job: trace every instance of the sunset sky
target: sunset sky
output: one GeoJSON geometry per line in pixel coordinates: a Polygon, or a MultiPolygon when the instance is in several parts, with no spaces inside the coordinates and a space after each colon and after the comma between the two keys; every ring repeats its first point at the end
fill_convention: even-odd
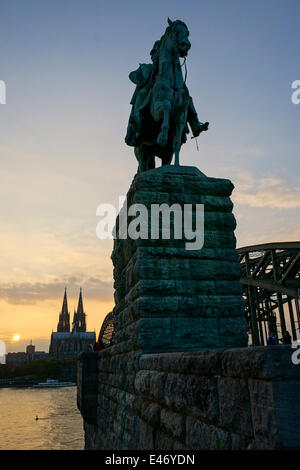
{"type": "Polygon", "coordinates": [[[299,22],[300,0],[180,0],[114,0],[110,2],[99,0],[0,0],[0,79],[5,81],[7,89],[7,105],[0,105],[0,221],[0,340],[6,341],[8,351],[23,350],[31,339],[38,349],[48,350],[51,331],[56,329],[65,285],[68,291],[69,309],[72,317],[81,286],[89,330],[99,332],[103,318],[113,307],[111,240],[101,241],[96,238],[96,209],[100,203],[118,204],[119,195],[125,195],[137,168],[133,152],[124,142],[134,87],[127,75],[141,63],[151,62],[149,54],[154,42],[162,36],[167,25],[167,18],[183,20],[189,28],[192,46],[187,59],[187,84],[201,120],[210,122],[210,130],[198,139],[199,151],[194,140],[189,140],[180,153],[181,164],[196,166],[208,176],[230,178],[236,187],[233,196],[238,227],[236,233],[238,247],[264,242],[299,240],[300,227],[299,144],[300,105],[291,104],[292,82],[300,79],[299,55],[300,47],[299,22]],[[10,343],[14,334],[20,334],[20,342],[10,343]]]}

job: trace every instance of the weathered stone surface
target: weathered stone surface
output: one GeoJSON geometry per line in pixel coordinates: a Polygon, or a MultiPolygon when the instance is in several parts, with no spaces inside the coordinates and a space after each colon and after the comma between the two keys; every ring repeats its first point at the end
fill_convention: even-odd
{"type": "MultiPolygon", "coordinates": [[[[207,280],[162,280],[158,281],[149,279],[151,280],[142,280],[138,281],[125,297],[126,306],[127,305],[143,295],[144,296],[167,296],[175,295],[180,296],[185,295],[190,297],[196,294],[202,294],[203,296],[212,295],[217,291],[219,295],[237,295],[241,294],[241,284],[239,281],[207,280]]],[[[128,316],[130,313],[130,308],[128,306],[126,309],[128,316]]],[[[123,310],[120,315],[124,312],[123,310]]]]}
{"type": "Polygon", "coordinates": [[[153,429],[149,424],[142,420],[140,420],[138,427],[138,440],[137,438],[138,449],[143,450],[149,450],[154,449],[155,441],[155,434],[153,431],[153,429]]]}
{"type": "Polygon", "coordinates": [[[222,359],[225,351],[210,350],[212,351],[183,352],[177,353],[178,352],[161,354],[145,354],[140,357],[139,365],[140,369],[156,371],[174,372],[179,374],[190,375],[194,374],[200,376],[204,375],[208,376],[219,375],[222,373],[222,359]]]}
{"type": "Polygon", "coordinates": [[[251,438],[248,437],[240,434],[231,433],[231,445],[230,449],[233,450],[246,450],[252,441],[251,442],[251,438]]]}
{"type": "Polygon", "coordinates": [[[77,405],[85,421],[91,424],[96,424],[97,420],[97,387],[98,383],[97,370],[97,357],[94,353],[81,353],[78,363],[77,371],[77,405]]]}
{"type": "Polygon", "coordinates": [[[148,394],[150,390],[150,385],[151,371],[149,370],[141,370],[136,374],[135,381],[135,390],[137,393],[144,394],[148,394]]]}
{"type": "Polygon", "coordinates": [[[217,382],[216,378],[198,377],[194,375],[187,376],[178,374],[168,374],[166,380],[163,401],[168,407],[182,413],[188,412],[197,417],[201,417],[208,421],[213,422],[217,421],[219,414],[219,404],[217,382]]]}
{"type": "Polygon", "coordinates": [[[275,449],[279,441],[278,438],[278,433],[276,415],[274,406],[273,385],[271,381],[253,379],[249,378],[248,383],[250,397],[252,417],[254,435],[275,449]]]}
{"type": "MultiPolygon", "coordinates": [[[[85,423],[86,449],[141,449],[180,450],[233,449],[237,450],[254,449],[299,449],[299,419],[300,369],[285,370],[290,367],[286,361],[289,350],[285,347],[265,348],[264,347],[224,350],[214,350],[141,355],[133,352],[126,354],[129,364],[126,370],[130,371],[130,360],[135,364],[135,369],[128,380],[122,370],[125,362],[113,347],[103,353],[91,353],[98,361],[98,373],[93,376],[98,382],[98,393],[96,407],[91,406],[90,410],[96,418],[97,425],[85,423]],[[105,373],[100,370],[110,368],[105,373]],[[280,360],[279,350],[283,353],[280,360]]],[[[83,400],[90,401],[90,396],[85,388],[83,400]]]]}
{"type": "Polygon", "coordinates": [[[192,257],[167,257],[163,258],[163,252],[160,256],[152,253],[140,253],[140,247],[138,253],[134,262],[126,267],[125,276],[126,288],[129,290],[138,282],[142,279],[147,280],[159,279],[166,280],[221,280],[235,281],[240,279],[240,266],[237,262],[220,260],[199,259],[192,257]]]}
{"type": "MultiPolygon", "coordinates": [[[[144,204],[150,201],[153,204],[161,204],[166,203],[171,206],[173,204],[179,201],[181,205],[192,203],[190,201],[191,197],[189,192],[185,193],[179,192],[178,193],[176,188],[171,194],[169,191],[162,191],[157,192],[153,191],[146,191],[140,190],[134,194],[132,199],[132,203],[140,203],[144,204]]],[[[231,212],[233,208],[233,204],[229,197],[209,195],[205,195],[198,193],[197,196],[197,204],[204,204],[206,212],[231,212]]]]}
{"type": "Polygon", "coordinates": [[[155,439],[155,450],[174,450],[174,445],[175,443],[174,438],[173,438],[170,436],[161,431],[160,431],[156,434],[155,439]]]}
{"type": "Polygon", "coordinates": [[[161,412],[161,407],[157,404],[146,400],[142,402],[140,412],[141,410],[141,415],[142,419],[148,423],[154,430],[158,428],[159,428],[161,412]]]}
{"type": "Polygon", "coordinates": [[[281,380],[279,381],[274,381],[273,386],[273,392],[275,408],[275,413],[277,422],[278,438],[279,444],[276,446],[288,449],[300,449],[300,435],[299,431],[300,427],[300,409],[299,405],[300,389],[300,380],[281,380]]]}
{"type": "Polygon", "coordinates": [[[274,450],[274,447],[273,447],[265,442],[266,441],[262,441],[259,439],[254,439],[254,440],[250,442],[250,443],[246,448],[246,450],[274,450]]]}
{"type": "Polygon", "coordinates": [[[291,362],[292,349],[290,345],[280,345],[272,347],[263,347],[231,349],[225,350],[222,359],[222,369],[224,374],[233,377],[248,377],[266,379],[276,378],[283,379],[291,379],[299,377],[299,367],[291,362]]]}
{"type": "Polygon", "coordinates": [[[151,373],[150,377],[149,388],[149,392],[148,392],[150,397],[157,402],[164,402],[165,392],[165,385],[167,378],[167,374],[165,373],[158,372],[156,373],[151,373]]]}
{"type": "MultiPolygon", "coordinates": [[[[171,239],[165,240],[119,238],[115,240],[112,258],[114,266],[115,308],[115,343],[124,347],[130,341],[135,343],[134,349],[139,349],[143,352],[192,351],[199,349],[243,346],[247,343],[246,332],[246,321],[239,282],[240,276],[240,269],[235,248],[234,230],[236,225],[230,197],[233,187],[231,181],[205,177],[196,169],[187,167],[177,169],[165,167],[136,175],[127,194],[127,207],[136,202],[141,203],[150,209],[152,204],[164,203],[195,206],[202,199],[202,203],[207,202],[204,224],[204,246],[199,250],[187,250],[185,244],[186,240],[176,240],[171,231],[171,239]]],[[[116,221],[116,235],[119,228],[119,219],[116,221]]],[[[171,218],[170,228],[174,224],[171,218]]]]}
{"type": "Polygon", "coordinates": [[[186,420],[186,445],[192,449],[197,450],[216,450],[221,449],[226,450],[231,448],[231,438],[229,433],[227,433],[221,429],[207,424],[192,417],[188,416],[186,420]]]}
{"type": "Polygon", "coordinates": [[[161,429],[174,438],[184,442],[185,438],[185,416],[163,408],[161,411],[160,420],[161,425],[161,429]]]}
{"type": "Polygon", "coordinates": [[[201,195],[211,195],[225,197],[231,195],[234,187],[231,181],[225,179],[206,177],[204,178],[198,175],[189,175],[182,172],[179,174],[174,174],[171,167],[166,168],[159,168],[154,171],[148,171],[147,173],[137,174],[132,183],[129,192],[130,194],[129,199],[138,191],[153,191],[153,187],[159,187],[161,192],[171,193],[175,192],[179,193],[179,188],[182,194],[201,195]]]}
{"type": "Polygon", "coordinates": [[[211,348],[213,343],[216,347],[221,347],[218,326],[219,323],[217,318],[190,318],[186,317],[166,318],[142,318],[139,322],[138,342],[142,350],[146,353],[155,351],[160,352],[182,350],[192,351],[203,348],[211,348]]]}
{"type": "Polygon", "coordinates": [[[253,435],[252,419],[250,403],[249,391],[247,383],[245,380],[241,379],[219,378],[218,383],[218,387],[220,410],[219,424],[222,428],[230,430],[237,433],[242,433],[247,436],[253,435]]]}

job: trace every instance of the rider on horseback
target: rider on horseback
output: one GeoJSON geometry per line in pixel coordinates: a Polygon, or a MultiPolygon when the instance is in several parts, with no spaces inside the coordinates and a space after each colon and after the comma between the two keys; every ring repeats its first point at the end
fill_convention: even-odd
{"type": "MultiPolygon", "coordinates": [[[[125,141],[127,145],[135,147],[139,144],[138,138],[140,137],[142,120],[141,112],[146,107],[150,100],[153,83],[158,71],[158,53],[160,44],[159,40],[155,42],[150,53],[152,64],[140,64],[139,68],[129,74],[130,80],[137,86],[130,102],[132,106],[131,113],[129,119],[125,141]]],[[[190,126],[194,137],[199,136],[201,132],[208,129],[208,123],[201,123],[198,118],[198,116],[193,103],[192,97],[190,97],[187,118],[187,122],[190,126]]],[[[187,124],[183,132],[182,143],[186,143],[186,135],[189,131],[187,124]]]]}
{"type": "Polygon", "coordinates": [[[182,66],[179,59],[186,57],[191,46],[188,38],[189,34],[187,26],[180,20],[172,21],[168,19],[168,26],[165,33],[160,40],[155,42],[150,54],[153,64],[140,64],[138,69],[130,73],[129,77],[132,82],[136,84],[136,89],[131,100],[132,107],[125,139],[126,144],[134,147],[134,152],[139,164],[139,171],[145,171],[155,168],[155,157],[161,158],[163,166],[171,163],[173,154],[175,154],[175,165],[179,165],[179,153],[181,146],[186,140],[186,135],[189,131],[188,123],[195,138],[203,131],[207,130],[209,123],[200,123],[193,102],[182,74],[182,66]]]}
{"type": "Polygon", "coordinates": [[[141,110],[149,103],[151,90],[153,82],[158,70],[158,53],[160,42],[159,40],[155,42],[150,53],[152,64],[140,64],[139,68],[129,74],[129,77],[132,82],[137,85],[134,93],[130,102],[132,106],[131,114],[130,114],[127,132],[125,139],[126,144],[130,146],[136,146],[138,137],[140,136],[141,122],[141,110]]]}

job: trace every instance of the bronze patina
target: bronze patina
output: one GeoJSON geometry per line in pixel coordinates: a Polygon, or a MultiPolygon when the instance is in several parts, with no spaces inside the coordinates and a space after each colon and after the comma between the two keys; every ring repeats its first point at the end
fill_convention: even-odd
{"type": "Polygon", "coordinates": [[[179,153],[182,144],[186,142],[190,127],[194,137],[207,130],[209,123],[200,122],[182,72],[182,66],[185,65],[186,57],[191,46],[189,39],[189,31],[186,25],[181,20],[172,21],[168,18],[168,26],[162,38],[155,42],[150,54],[152,60],[152,64],[140,64],[138,69],[130,73],[129,78],[137,86],[131,101],[132,108],[125,139],[126,144],[134,147],[135,155],[139,163],[139,172],[155,168],[155,157],[161,158],[163,165],[170,164],[175,153],[175,165],[179,165],[179,153]],[[180,57],[184,60],[183,64],[180,63],[180,57]]]}

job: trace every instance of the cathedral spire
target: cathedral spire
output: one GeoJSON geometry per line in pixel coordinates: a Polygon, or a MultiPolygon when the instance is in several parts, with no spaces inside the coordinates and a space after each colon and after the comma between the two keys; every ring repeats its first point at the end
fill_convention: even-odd
{"type": "Polygon", "coordinates": [[[63,297],[62,313],[64,314],[68,314],[68,310],[67,299],[66,287],[65,286],[64,299],[63,297]]]}
{"type": "Polygon", "coordinates": [[[80,291],[78,303],[77,312],[74,312],[73,329],[73,331],[77,331],[84,332],[86,331],[86,322],[85,318],[86,316],[83,307],[82,294],[82,290],[80,287],[80,291]]]}
{"type": "Polygon", "coordinates": [[[59,322],[57,327],[57,331],[64,332],[69,332],[70,330],[70,315],[68,311],[67,296],[66,287],[65,289],[63,301],[62,308],[61,312],[59,316],[59,322]]]}
{"type": "Polygon", "coordinates": [[[77,331],[78,331],[78,318],[75,308],[74,309],[73,319],[72,326],[72,332],[77,331]]]}
{"type": "Polygon", "coordinates": [[[82,294],[82,290],[80,287],[80,291],[78,303],[77,312],[78,314],[82,314],[84,313],[83,309],[82,294]]]}

